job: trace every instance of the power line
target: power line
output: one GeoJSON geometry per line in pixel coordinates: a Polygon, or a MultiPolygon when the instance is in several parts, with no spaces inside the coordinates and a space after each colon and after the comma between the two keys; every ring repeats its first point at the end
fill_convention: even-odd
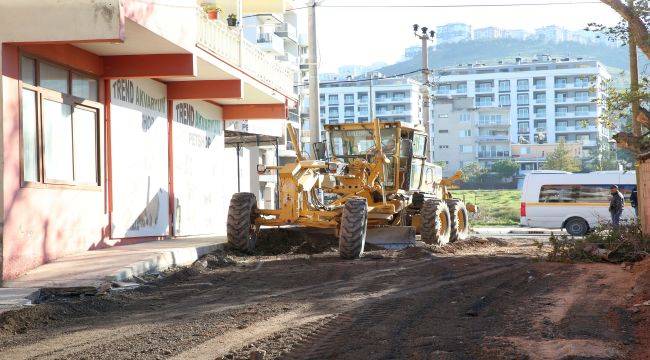
{"type": "MultiPolygon", "coordinates": [[[[324,5],[317,4],[316,7],[327,8],[417,8],[461,8],[484,7],[514,7],[537,6],[568,5],[599,4],[601,4],[601,1],[596,1],[589,0],[585,1],[572,1],[550,2],[521,3],[479,4],[458,4],[436,5],[420,5],[398,4],[355,4],[336,5],[334,4],[330,5],[322,4],[324,5]]],[[[297,7],[287,11],[305,9],[311,6],[304,6],[302,7],[297,7]]]]}
{"type": "MultiPolygon", "coordinates": [[[[323,82],[319,82],[319,86],[322,85],[341,84],[348,83],[352,83],[367,82],[371,80],[377,80],[397,78],[412,74],[417,73],[422,71],[422,69],[418,69],[413,71],[397,74],[389,76],[385,76],[380,78],[369,78],[355,79],[335,81],[323,82]]],[[[308,84],[296,84],[296,86],[301,87],[308,86],[308,84]]]]}

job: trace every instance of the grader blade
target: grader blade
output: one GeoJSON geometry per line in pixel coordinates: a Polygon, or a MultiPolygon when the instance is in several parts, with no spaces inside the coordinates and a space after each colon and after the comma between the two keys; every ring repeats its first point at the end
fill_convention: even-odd
{"type": "Polygon", "coordinates": [[[366,242],[378,246],[388,249],[401,249],[412,246],[415,246],[416,242],[416,229],[412,226],[388,226],[390,227],[369,228],[367,229],[366,242]]]}

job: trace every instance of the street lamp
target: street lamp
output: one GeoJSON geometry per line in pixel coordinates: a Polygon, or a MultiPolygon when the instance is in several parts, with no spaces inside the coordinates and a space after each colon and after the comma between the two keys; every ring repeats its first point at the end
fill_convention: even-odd
{"type": "MultiPolygon", "coordinates": [[[[430,110],[429,87],[431,85],[429,76],[430,74],[428,62],[428,42],[433,39],[435,35],[435,31],[431,30],[430,32],[426,26],[421,27],[417,24],[413,24],[413,30],[415,37],[421,40],[422,70],[422,79],[423,83],[421,87],[423,118],[423,124],[430,138],[432,138],[430,131],[430,110]],[[419,29],[422,33],[417,33],[419,29]]],[[[428,161],[432,161],[430,146],[431,141],[427,141],[425,151],[428,161]]]]}

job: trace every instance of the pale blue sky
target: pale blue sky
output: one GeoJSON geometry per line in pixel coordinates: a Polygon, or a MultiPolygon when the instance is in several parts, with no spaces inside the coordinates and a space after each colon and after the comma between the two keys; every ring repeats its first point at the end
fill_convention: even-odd
{"type": "MultiPolygon", "coordinates": [[[[365,65],[376,61],[395,62],[402,56],[404,47],[418,44],[412,33],[411,27],[414,22],[431,28],[451,22],[462,22],[470,24],[475,28],[493,26],[511,29],[520,29],[532,30],[545,25],[556,24],[573,30],[584,28],[588,22],[598,22],[612,24],[618,22],[619,16],[606,5],[599,3],[590,4],[539,6],[505,7],[487,8],[483,7],[445,8],[317,8],[317,17],[320,58],[320,72],[335,72],[339,66],[351,64],[365,65]]],[[[428,4],[437,5],[460,4],[496,4],[558,2],[563,0],[367,0],[323,0],[322,5],[371,4],[406,4],[413,5],[428,4]]],[[[299,6],[306,0],[299,0],[295,5],[299,6]]],[[[306,9],[301,13],[306,20],[306,9]]],[[[567,0],[578,2],[588,0],[567,0]]]]}

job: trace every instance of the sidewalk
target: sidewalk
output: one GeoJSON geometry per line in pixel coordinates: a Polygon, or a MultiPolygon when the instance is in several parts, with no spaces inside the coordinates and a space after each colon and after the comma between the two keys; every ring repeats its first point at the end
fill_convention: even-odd
{"type": "Polygon", "coordinates": [[[36,295],[41,287],[74,287],[89,286],[96,287],[106,282],[115,281],[123,281],[148,272],[162,271],[173,266],[182,266],[189,265],[202,256],[219,248],[227,241],[225,237],[203,237],[181,238],[112,247],[113,248],[85,252],[61,258],[32,270],[17,279],[3,282],[4,287],[0,289],[0,312],[5,308],[13,308],[30,303],[30,299],[36,295]]]}

